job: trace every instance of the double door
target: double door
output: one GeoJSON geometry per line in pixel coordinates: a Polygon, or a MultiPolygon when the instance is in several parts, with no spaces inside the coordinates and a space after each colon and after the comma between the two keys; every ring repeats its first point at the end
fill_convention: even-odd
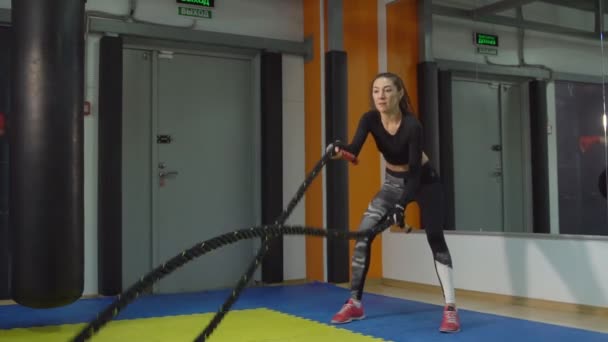
{"type": "MultiPolygon", "coordinates": [[[[123,279],[127,286],[144,273],[197,243],[234,230],[255,225],[255,173],[252,169],[256,155],[255,113],[252,109],[252,60],[245,58],[129,49],[124,52],[125,85],[123,135],[125,149],[123,157],[124,210],[123,229],[123,279]]],[[[250,262],[253,252],[253,241],[246,240],[209,253],[191,262],[159,282],[154,291],[164,293],[187,292],[233,286],[250,262]]]]}

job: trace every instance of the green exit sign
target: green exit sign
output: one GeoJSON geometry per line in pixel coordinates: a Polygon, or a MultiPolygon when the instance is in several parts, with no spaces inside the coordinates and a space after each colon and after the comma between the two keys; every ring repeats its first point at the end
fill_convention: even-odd
{"type": "Polygon", "coordinates": [[[180,4],[190,5],[197,6],[213,8],[214,6],[214,0],[176,0],[177,3],[180,4]]]}
{"type": "Polygon", "coordinates": [[[478,33],[476,32],[474,36],[475,41],[475,45],[480,46],[498,47],[499,46],[498,37],[497,35],[478,33]]]}

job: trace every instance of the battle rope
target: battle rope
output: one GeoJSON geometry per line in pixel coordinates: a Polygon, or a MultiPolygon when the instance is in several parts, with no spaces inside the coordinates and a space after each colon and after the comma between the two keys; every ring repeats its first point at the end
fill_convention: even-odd
{"type": "MultiPolygon", "coordinates": [[[[204,330],[194,341],[205,341],[217,327],[223,318],[227,313],[238,298],[255,272],[264,257],[269,249],[269,243],[270,237],[267,235],[262,238],[262,244],[256,256],[247,269],[245,273],[240,279],[234,289],[204,330]]],[[[303,196],[309,186],[328,161],[333,152],[333,144],[330,144],[325,153],[313,168],[313,170],[309,173],[288,205],[279,216],[274,224],[283,225],[291,213],[303,196]]]]}
{"type": "MultiPolygon", "coordinates": [[[[92,336],[131,302],[152,285],[188,262],[196,258],[223,246],[245,239],[260,237],[264,239],[262,246],[254,261],[250,265],[246,273],[240,280],[230,296],[222,306],[216,315],[197,339],[197,341],[204,341],[218,325],[240,294],[269,248],[266,240],[284,235],[300,235],[321,236],[329,238],[348,239],[355,239],[366,236],[372,240],[378,234],[390,227],[391,223],[387,220],[372,229],[362,232],[343,232],[303,226],[286,226],[282,224],[288,217],[302,197],[308,187],[333,153],[333,144],[331,144],[321,159],[306,178],[292,200],[277,220],[277,224],[253,227],[224,234],[197,244],[170,259],[150,272],[117,297],[115,301],[104,310],[75,337],[73,341],[84,341],[92,336]]],[[[353,162],[357,162],[352,155],[346,155],[346,158],[353,162]]]]}
{"type": "MultiPolygon", "coordinates": [[[[200,335],[194,340],[197,342],[207,341],[206,340],[216,328],[238,298],[262,261],[269,249],[269,237],[265,236],[262,241],[262,244],[256,256],[227,299],[200,335]]],[[[341,142],[337,141],[329,145],[326,149],[325,153],[305,179],[292,199],[287,207],[276,220],[274,224],[283,225],[291,213],[303,196],[309,186],[319,173],[332,155],[336,152],[334,149],[341,142]]],[[[343,150],[343,157],[347,160],[355,164],[359,163],[355,156],[347,151],[343,150]]]]}

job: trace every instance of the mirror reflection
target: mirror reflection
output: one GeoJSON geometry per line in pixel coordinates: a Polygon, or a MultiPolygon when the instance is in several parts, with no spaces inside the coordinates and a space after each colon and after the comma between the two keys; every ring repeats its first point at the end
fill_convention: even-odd
{"type": "Polygon", "coordinates": [[[603,38],[606,2],[602,1],[529,1],[433,0],[432,5],[432,56],[439,66],[439,107],[441,146],[441,172],[446,184],[449,206],[454,209],[448,215],[448,229],[485,232],[536,233],[587,235],[608,235],[608,205],[606,199],[606,168],[607,164],[605,75],[606,71],[606,46],[603,38]]]}

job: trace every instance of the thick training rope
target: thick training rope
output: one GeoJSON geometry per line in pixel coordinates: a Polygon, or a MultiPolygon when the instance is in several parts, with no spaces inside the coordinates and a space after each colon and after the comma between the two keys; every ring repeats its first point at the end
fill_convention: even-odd
{"type": "MultiPolygon", "coordinates": [[[[195,340],[197,342],[205,341],[217,327],[223,318],[234,304],[262,261],[269,249],[269,237],[265,236],[262,240],[262,244],[256,256],[246,271],[237,284],[235,288],[204,330],[195,340]]],[[[335,153],[334,149],[335,145],[332,143],[326,149],[325,153],[309,173],[288,205],[275,222],[274,224],[283,225],[303,196],[309,186],[326,164],[330,157],[335,153]]],[[[353,163],[357,163],[356,159],[353,154],[348,154],[344,157],[353,163]]]]}
{"type": "MultiPolygon", "coordinates": [[[[167,262],[157,267],[146,275],[124,292],[118,296],[116,300],[105,309],[76,336],[73,341],[84,341],[91,337],[118,314],[124,308],[155,283],[176,270],[190,261],[214,250],[239,241],[259,237],[263,239],[262,246],[255,258],[235,288],[205,329],[196,339],[196,341],[205,341],[217,327],[230,308],[236,301],[262,260],[268,249],[268,240],[285,235],[305,235],[341,239],[355,239],[366,236],[372,240],[391,225],[390,220],[383,221],[377,226],[367,231],[361,232],[343,232],[303,226],[287,226],[283,224],[301,199],[307,189],[334,152],[332,143],[323,156],[306,178],[292,200],[273,225],[263,225],[235,231],[198,243],[172,258],[167,262]]],[[[347,157],[352,161],[356,161],[352,155],[347,157]]],[[[410,232],[411,227],[405,231],[410,232]]]]}

